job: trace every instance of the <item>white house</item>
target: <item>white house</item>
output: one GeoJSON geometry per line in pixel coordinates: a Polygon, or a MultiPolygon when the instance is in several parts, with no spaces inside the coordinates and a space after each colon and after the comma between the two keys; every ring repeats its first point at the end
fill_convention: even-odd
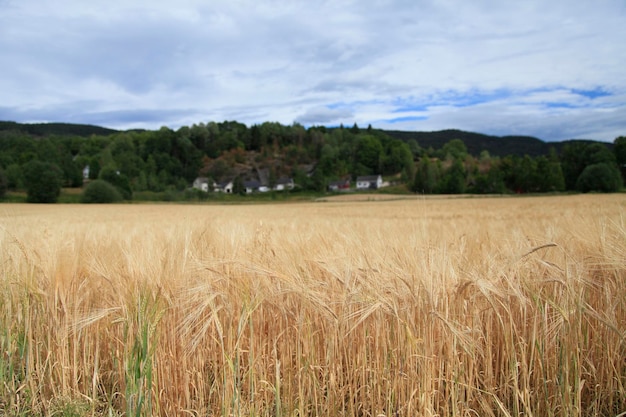
{"type": "Polygon", "coordinates": [[[383,186],[382,175],[374,175],[372,176],[361,176],[357,177],[356,184],[356,190],[377,189],[383,186]]]}
{"type": "Polygon", "coordinates": [[[289,190],[293,189],[295,186],[294,182],[292,178],[286,178],[284,177],[277,180],[275,186],[274,185],[274,190],[278,191],[289,190]]]}
{"type": "Polygon", "coordinates": [[[207,192],[209,191],[209,182],[208,178],[204,177],[197,177],[194,181],[192,187],[192,188],[207,192]]]}
{"type": "Polygon", "coordinates": [[[253,180],[249,180],[251,181],[244,181],[244,187],[246,191],[247,195],[255,192],[259,192],[260,190],[261,185],[259,181],[253,180]]]}
{"type": "Polygon", "coordinates": [[[231,179],[230,181],[226,181],[215,184],[215,191],[220,192],[228,193],[232,193],[233,191],[233,182],[231,179]]]}

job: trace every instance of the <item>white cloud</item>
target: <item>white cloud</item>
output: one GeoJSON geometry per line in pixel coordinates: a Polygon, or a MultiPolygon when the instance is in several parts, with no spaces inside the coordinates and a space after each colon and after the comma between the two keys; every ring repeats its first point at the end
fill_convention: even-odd
{"type": "Polygon", "coordinates": [[[626,58],[621,42],[626,38],[626,4],[620,0],[593,1],[535,0],[514,3],[485,0],[466,2],[461,0],[327,1],[226,0],[142,1],[24,0],[0,4],[0,55],[5,63],[0,69],[1,119],[13,116],[27,122],[41,116],[62,117],[55,109],[66,108],[76,122],[98,119],[104,125],[115,128],[177,126],[206,120],[235,119],[248,124],[266,121],[317,123],[357,122],[361,125],[413,129],[454,128],[511,134],[533,134],[545,139],[562,139],[591,134],[602,140],[612,140],[615,132],[626,131],[626,79],[622,76],[626,58]],[[576,91],[606,91],[603,97],[589,97],[576,91]],[[595,126],[575,123],[583,119],[595,126]]]}
{"type": "Polygon", "coordinates": [[[338,124],[354,117],[353,113],[349,110],[344,108],[337,108],[333,109],[325,107],[315,107],[307,110],[301,115],[296,118],[297,122],[308,125],[338,124]]]}

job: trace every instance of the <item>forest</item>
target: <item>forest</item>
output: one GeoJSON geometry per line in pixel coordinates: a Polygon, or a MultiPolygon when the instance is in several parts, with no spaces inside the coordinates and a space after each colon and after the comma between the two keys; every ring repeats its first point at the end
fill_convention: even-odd
{"type": "Polygon", "coordinates": [[[288,192],[327,193],[329,182],[337,180],[355,180],[358,176],[382,174],[392,191],[400,193],[447,194],[467,193],[486,194],[565,192],[616,192],[623,188],[626,175],[626,136],[619,136],[612,144],[592,141],[574,141],[546,143],[534,138],[517,137],[501,138],[458,131],[426,132],[391,132],[357,126],[328,128],[321,126],[305,127],[296,123],[291,125],[269,122],[250,126],[234,121],[201,123],[172,129],[118,131],[94,126],[62,124],[23,124],[0,121],[0,198],[25,192],[28,202],[56,203],[62,189],[80,189],[82,202],[103,202],[129,200],[199,200],[212,198],[211,194],[192,189],[191,185],[197,177],[207,178],[211,184],[229,180],[239,185],[234,191],[243,195],[242,181],[253,180],[272,186],[279,178],[292,177],[297,187],[288,192]]]}

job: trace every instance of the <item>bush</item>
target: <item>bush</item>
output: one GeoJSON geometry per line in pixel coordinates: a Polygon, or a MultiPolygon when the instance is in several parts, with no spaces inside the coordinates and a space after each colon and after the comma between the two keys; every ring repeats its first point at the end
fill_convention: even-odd
{"type": "Polygon", "coordinates": [[[622,180],[620,171],[614,164],[608,163],[598,163],[587,166],[580,175],[577,180],[576,187],[579,191],[584,192],[596,191],[601,192],[614,192],[619,191],[622,186],[622,180]]]}
{"type": "Polygon", "coordinates": [[[132,200],[132,191],[129,180],[126,176],[111,168],[107,167],[102,169],[99,174],[99,179],[107,182],[115,187],[123,198],[123,199],[128,200],[132,200]]]}
{"type": "Polygon", "coordinates": [[[25,185],[27,190],[27,202],[32,203],[56,203],[61,191],[63,180],[63,172],[57,165],[52,163],[33,160],[25,165],[23,170],[24,174],[25,185]]]}
{"type": "Polygon", "coordinates": [[[103,180],[94,180],[87,185],[82,195],[81,200],[82,203],[112,203],[122,201],[122,196],[115,186],[103,180]]]}

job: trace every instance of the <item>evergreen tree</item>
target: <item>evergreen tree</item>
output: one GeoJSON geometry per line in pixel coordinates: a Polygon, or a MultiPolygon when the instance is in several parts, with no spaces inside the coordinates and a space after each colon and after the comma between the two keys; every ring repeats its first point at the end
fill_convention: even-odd
{"type": "Polygon", "coordinates": [[[430,194],[435,191],[438,185],[439,175],[438,166],[432,163],[428,157],[423,157],[418,164],[411,188],[416,193],[430,194]]]}

